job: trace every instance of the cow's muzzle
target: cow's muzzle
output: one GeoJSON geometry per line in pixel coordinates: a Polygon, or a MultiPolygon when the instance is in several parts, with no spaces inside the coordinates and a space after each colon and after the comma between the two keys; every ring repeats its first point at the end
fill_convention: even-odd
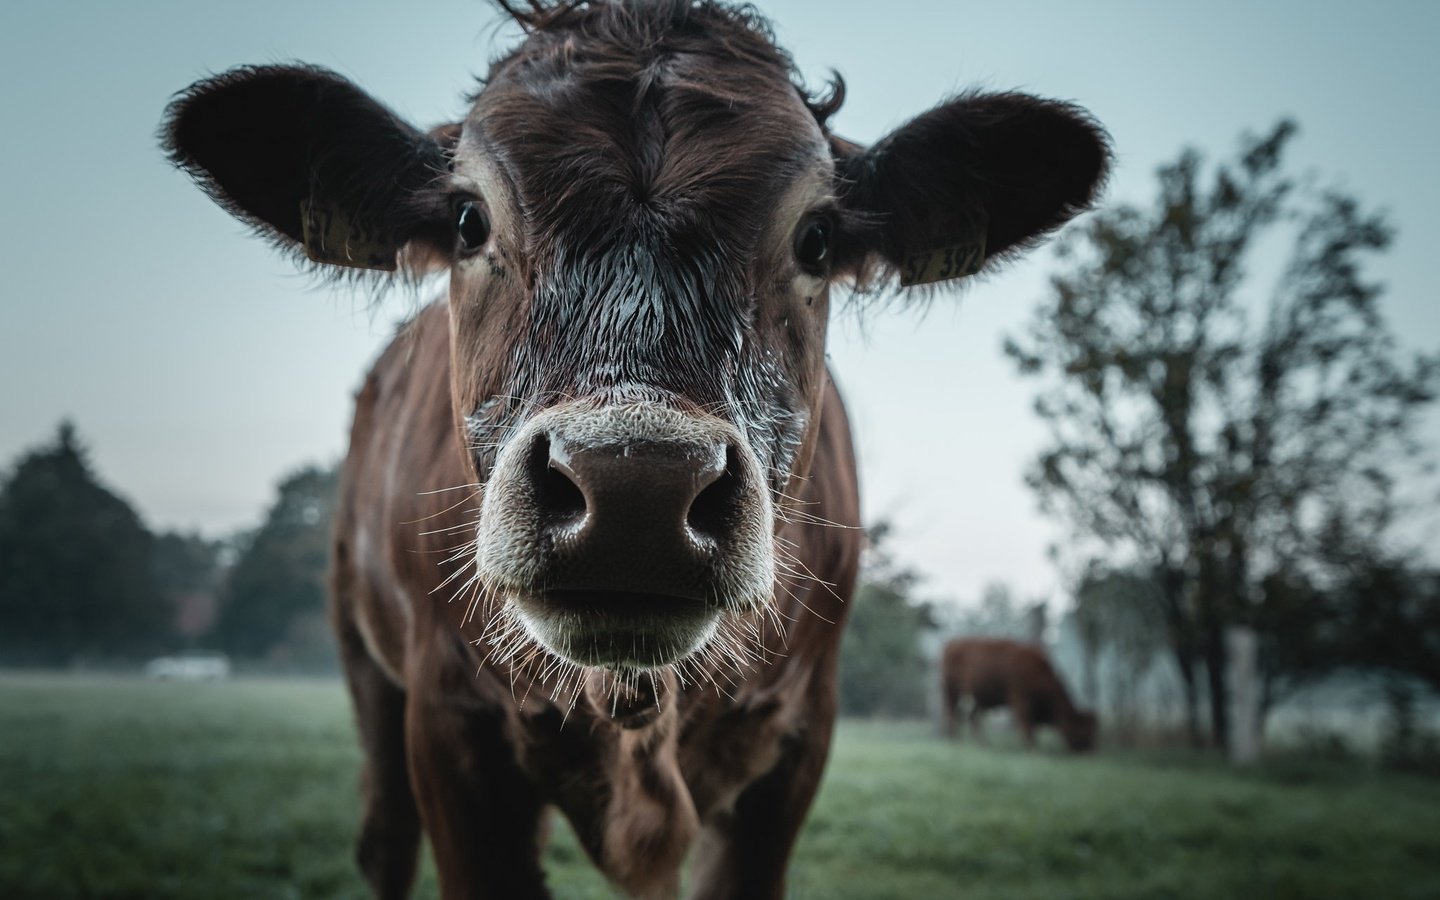
{"type": "Polygon", "coordinates": [[[532,638],[575,663],[621,669],[661,666],[691,654],[710,640],[723,613],[750,610],[769,600],[774,578],[772,510],[759,464],[734,427],[715,417],[681,412],[656,402],[596,408],[575,404],[549,409],[526,424],[501,450],[485,490],[479,533],[478,560],[482,580],[511,604],[532,638]]]}

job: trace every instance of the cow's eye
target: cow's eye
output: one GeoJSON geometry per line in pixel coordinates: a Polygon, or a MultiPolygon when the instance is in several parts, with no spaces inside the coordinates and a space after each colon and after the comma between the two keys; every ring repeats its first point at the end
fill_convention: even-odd
{"type": "Polygon", "coordinates": [[[484,246],[489,239],[491,228],[488,216],[481,204],[473,201],[468,201],[461,204],[457,211],[456,229],[460,248],[466,252],[473,252],[484,246]]]}
{"type": "Polygon", "coordinates": [[[804,223],[797,233],[795,248],[796,257],[802,267],[814,274],[821,274],[824,270],[826,260],[829,255],[832,229],[829,221],[825,218],[815,217],[804,223]]]}

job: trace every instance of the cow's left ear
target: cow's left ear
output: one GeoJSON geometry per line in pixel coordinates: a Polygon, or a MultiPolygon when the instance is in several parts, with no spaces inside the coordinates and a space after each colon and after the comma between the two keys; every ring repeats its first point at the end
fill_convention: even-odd
{"type": "Polygon", "coordinates": [[[1018,254],[1091,205],[1108,173],[1110,156],[1107,134],[1086,112],[1075,106],[1016,93],[965,95],[918,116],[866,150],[832,136],[831,144],[840,177],[842,202],[858,221],[870,224],[842,255],[840,266],[858,275],[878,260],[898,272],[902,286],[927,284],[973,274],[995,260],[1018,254]]]}
{"type": "Polygon", "coordinates": [[[447,260],[453,248],[453,217],[443,185],[458,127],[445,125],[429,133],[417,130],[342,76],[310,65],[242,67],[193,85],[168,107],[161,140],[174,163],[188,171],[219,204],[283,248],[302,251],[312,262],[340,270],[369,269],[393,270],[402,264],[414,274],[447,260]]]}

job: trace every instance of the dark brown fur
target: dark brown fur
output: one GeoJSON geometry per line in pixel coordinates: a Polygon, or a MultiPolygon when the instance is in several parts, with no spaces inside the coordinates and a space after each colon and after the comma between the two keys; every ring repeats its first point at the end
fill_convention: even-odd
{"type": "MultiPolygon", "coordinates": [[[[844,90],[812,98],[754,10],[706,0],[596,0],[505,6],[527,30],[526,40],[492,67],[464,122],[422,132],[331,71],[296,65],[240,68],[192,86],[171,105],[162,138],[171,157],[222,205],[282,248],[299,251],[343,274],[358,265],[417,275],[448,267],[449,297],[425,309],[376,363],[358,396],[335,531],[331,610],[366,758],[359,862],[376,895],[393,899],[409,892],[422,830],[431,845],[446,898],[546,896],[540,859],[550,807],[568,817],[588,854],[615,884],[632,896],[673,897],[688,852],[693,895],[710,899],[783,897],[786,863],[823,771],[835,715],[837,653],[861,546],[856,471],[846,413],[824,363],[830,287],[977,246],[989,262],[1024,249],[1091,202],[1109,164],[1106,137],[1081,109],[1020,94],[963,95],[934,107],[868,150],[827,130],[844,90]],[[553,613],[557,593],[623,591],[669,603],[679,595],[677,568],[624,528],[590,569],[571,568],[539,505],[549,471],[524,440],[546,426],[546,442],[612,411],[655,407],[724,438],[724,474],[734,495],[699,581],[721,638],[669,657],[655,647],[678,617],[669,605],[623,641],[586,626],[549,645],[504,617],[521,605],[553,613]],[[485,211],[483,236],[468,240],[463,211],[485,211]],[[825,232],[821,258],[802,261],[804,237],[825,232]],[[597,656],[581,666],[573,647],[596,634],[597,656]]],[[[630,506],[660,471],[653,458],[625,464],[639,488],[613,494],[630,506]]],[[[646,440],[625,438],[612,449],[644,456],[646,440]]]]}
{"type": "Polygon", "coordinates": [[[969,717],[976,739],[981,737],[981,715],[988,709],[1009,707],[1027,747],[1034,747],[1036,726],[1052,725],[1060,731],[1071,750],[1082,751],[1092,749],[1097,726],[1095,715],[1076,707],[1044,652],[1033,645],[1005,639],[956,638],[944,645],[940,665],[944,727],[947,735],[954,736],[956,729],[955,719],[959,702],[968,697],[971,701],[969,717]]]}
{"type": "Polygon", "coordinates": [[[638,895],[664,895],[676,888],[679,866],[695,838],[700,842],[692,875],[702,897],[780,896],[787,857],[823,769],[833,724],[838,641],[859,558],[858,499],[848,426],[834,387],[826,388],[825,410],[800,501],[812,515],[849,527],[785,525],[780,538],[796,543],[799,561],[821,581],[785,576],[775,599],[786,632],[783,641],[767,618],[759,623],[770,660],[738,681],[680,691],[643,729],[617,728],[608,710],[585,702],[568,711],[519,673],[481,663],[482,651],[466,643],[480,628],[464,621],[465,603],[423,602],[445,573],[435,563],[455,540],[442,531],[469,513],[454,494],[420,492],[465,481],[464,456],[451,424],[445,308],[429,308],[375,366],[357,400],[351,452],[344,467],[336,538],[332,609],[367,755],[365,820],[360,847],[362,869],[379,874],[377,893],[396,896],[413,871],[419,815],[432,842],[445,896],[538,897],[544,883],[538,860],[543,807],[554,804],[566,813],[591,857],[623,888],[638,895]]]}

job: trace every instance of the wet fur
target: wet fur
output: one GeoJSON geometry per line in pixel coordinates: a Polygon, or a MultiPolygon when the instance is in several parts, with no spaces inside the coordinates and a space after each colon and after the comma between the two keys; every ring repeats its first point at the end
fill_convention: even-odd
{"type": "MultiPolygon", "coordinates": [[[[589,856],[622,890],[637,896],[672,896],[688,848],[696,897],[783,897],[786,863],[823,771],[835,715],[836,662],[861,544],[855,464],[846,413],[823,362],[830,282],[882,279],[907,256],[985,231],[990,260],[1007,258],[1091,203],[1109,164],[1105,135],[1076,107],[1019,95],[963,95],[932,109],[868,150],[828,131],[844,88],[812,98],[754,10],[701,0],[502,4],[527,30],[527,40],[493,65],[465,121],[424,132],[409,126],[341,76],[305,65],[248,67],[204,81],[176,97],[161,135],[169,156],[225,207],[287,251],[299,252],[301,202],[342,210],[392,259],[401,278],[449,266],[451,296],[424,309],[375,365],[359,394],[336,518],[331,609],[366,757],[359,862],[377,896],[402,897],[410,888],[423,823],[445,897],[545,897],[540,857],[550,807],[568,816],[589,856]],[[684,415],[717,418],[741,437],[773,519],[738,551],[773,559],[773,596],[756,607],[754,558],[714,582],[734,596],[704,648],[672,665],[638,672],[588,669],[538,643],[506,597],[503,573],[482,572],[480,536],[506,524],[484,495],[504,450],[538,415],[574,403],[601,408],[659,404],[684,415]],[[824,216],[834,235],[822,271],[801,271],[794,242],[806,215],[824,216]],[[462,254],[453,223],[460,202],[485,203],[493,232],[483,248],[462,254]]],[[[512,573],[526,566],[523,546],[501,547],[512,573]]]]}
{"type": "Polygon", "coordinates": [[[452,552],[478,514],[474,490],[434,491],[466,478],[449,404],[446,309],[439,304],[424,311],[411,330],[412,347],[392,346],[372,372],[358,398],[351,452],[344,467],[336,539],[332,613],[338,633],[355,636],[346,660],[364,745],[394,748],[377,692],[390,704],[408,705],[405,732],[410,774],[401,782],[391,749],[367,761],[367,829],[361,843],[363,868],[392,877],[404,850],[374,835],[412,832],[393,823],[413,820],[398,799],[412,794],[432,839],[446,896],[471,896],[503,859],[509,879],[493,896],[539,896],[544,888],[538,864],[540,810],[554,804],[571,819],[588,853],[619,886],[637,896],[669,896],[677,884],[679,866],[696,840],[713,863],[696,886],[700,896],[780,896],[785,861],[822,770],[833,722],[837,651],[860,550],[858,503],[848,429],[838,395],[828,386],[806,478],[798,481],[793,516],[775,536],[792,572],[780,575],[770,613],[736,614],[724,627],[742,638],[748,654],[705,656],[640,680],[641,708],[634,708],[625,676],[596,677],[560,664],[515,633],[492,641],[504,614],[483,594],[440,582],[468,563],[452,552]],[[466,811],[479,804],[504,820],[476,822],[466,811]],[[484,786],[499,782],[510,787],[504,807],[484,786]],[[385,536],[379,554],[358,552],[377,533],[385,536]]]}

